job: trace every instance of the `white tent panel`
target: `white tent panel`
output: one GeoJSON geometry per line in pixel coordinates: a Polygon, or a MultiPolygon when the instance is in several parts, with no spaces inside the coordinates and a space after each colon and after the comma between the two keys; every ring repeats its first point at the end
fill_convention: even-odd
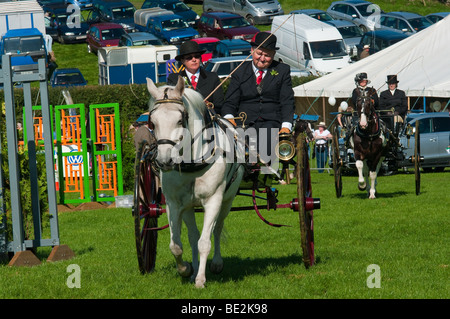
{"type": "Polygon", "coordinates": [[[354,78],[357,73],[366,72],[371,83],[369,85],[380,91],[387,90],[386,81],[386,76],[396,74],[400,83],[399,88],[405,91],[407,96],[444,97],[450,97],[450,59],[447,54],[450,50],[450,15],[444,19],[422,31],[411,36],[379,52],[332,73],[294,88],[295,97],[323,97],[348,98],[355,87],[354,78]]]}

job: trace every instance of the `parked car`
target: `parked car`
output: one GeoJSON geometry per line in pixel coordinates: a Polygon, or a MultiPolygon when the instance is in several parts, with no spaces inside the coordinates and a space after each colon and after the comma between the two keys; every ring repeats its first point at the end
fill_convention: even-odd
{"type": "Polygon", "coordinates": [[[58,87],[81,86],[86,86],[87,82],[81,72],[78,68],[64,68],[60,69],[56,69],[53,73],[50,79],[50,85],[53,87],[58,87]]]}
{"type": "Polygon", "coordinates": [[[158,7],[169,10],[182,17],[184,21],[185,21],[192,27],[196,27],[197,23],[199,19],[199,15],[189,7],[183,2],[179,0],[145,0],[142,5],[141,9],[145,9],[149,8],[158,7]]]}
{"type": "Polygon", "coordinates": [[[212,58],[215,47],[219,39],[214,37],[204,37],[202,38],[198,38],[190,40],[196,42],[197,42],[199,46],[200,50],[205,50],[205,53],[202,54],[202,63],[205,63],[204,64],[212,58]]]}
{"type": "Polygon", "coordinates": [[[121,39],[120,37],[119,42],[118,47],[125,46],[131,46],[154,45],[163,45],[163,43],[159,38],[152,34],[148,32],[135,32],[131,33],[128,33],[122,34],[121,39]]]}
{"type": "Polygon", "coordinates": [[[274,17],[278,15],[284,15],[284,12],[280,4],[277,0],[203,0],[203,12],[219,11],[237,14],[245,18],[251,25],[260,24],[270,24],[274,17]]]}
{"type": "Polygon", "coordinates": [[[221,39],[243,39],[247,41],[251,40],[255,34],[260,31],[241,16],[236,14],[223,12],[203,12],[198,23],[198,31],[201,37],[215,37],[221,39]]]}
{"type": "Polygon", "coordinates": [[[318,9],[298,9],[300,10],[295,10],[290,12],[290,14],[304,14],[321,21],[324,22],[335,20],[325,11],[318,9]]]}
{"type": "Polygon", "coordinates": [[[405,12],[391,12],[389,13],[381,14],[380,16],[379,25],[376,29],[389,29],[399,31],[409,35],[416,33],[432,25],[433,23],[425,17],[421,15],[415,13],[405,12]]]}
{"type": "Polygon", "coordinates": [[[450,13],[450,12],[439,12],[435,13],[429,14],[424,17],[428,18],[432,23],[435,23],[443,19],[449,15],[450,13]]]}
{"type": "MultiPolygon", "coordinates": [[[[205,66],[205,70],[213,72],[216,72],[221,79],[225,78],[237,67],[245,60],[247,61],[251,61],[251,58],[248,58],[248,56],[232,56],[228,57],[211,58],[205,66]]],[[[306,70],[302,70],[291,67],[291,76],[301,77],[311,75],[306,70]]]]}
{"type": "Polygon", "coordinates": [[[46,33],[52,37],[54,41],[57,41],[62,44],[67,43],[82,43],[86,41],[86,34],[89,28],[89,26],[80,11],[68,12],[66,4],[58,4],[56,5],[50,5],[45,7],[46,14],[44,18],[46,33]]]}
{"type": "Polygon", "coordinates": [[[250,55],[251,51],[251,46],[249,42],[241,39],[225,39],[216,43],[215,49],[213,52],[213,57],[224,57],[240,55],[246,56],[250,55]]]}
{"type": "Polygon", "coordinates": [[[361,28],[364,33],[370,30],[374,30],[375,26],[376,19],[376,15],[383,12],[378,5],[374,4],[374,3],[362,0],[348,0],[346,1],[340,1],[332,2],[327,11],[331,17],[335,18],[333,19],[345,20],[349,21],[355,24],[361,28]]]}
{"type": "Polygon", "coordinates": [[[121,36],[126,33],[122,25],[114,23],[103,22],[91,25],[86,38],[88,52],[97,54],[99,48],[103,47],[118,46],[121,36]]]}
{"type": "Polygon", "coordinates": [[[92,7],[92,0],[66,0],[66,2],[72,4],[76,5],[80,8],[87,8],[92,7]]]}
{"type": "MultiPolygon", "coordinates": [[[[410,113],[405,120],[415,129],[415,125],[416,121],[419,121],[420,142],[420,155],[424,157],[424,161],[420,164],[424,171],[430,171],[433,167],[437,171],[442,171],[446,167],[450,167],[450,117],[449,112],[434,112],[430,113],[410,113]]],[[[406,131],[406,125],[399,136],[401,145],[408,147],[403,150],[405,160],[400,166],[409,167],[415,165],[409,162],[409,158],[414,155],[415,143],[414,136],[409,139],[409,145],[407,140],[406,131]]]]}
{"type": "Polygon", "coordinates": [[[354,24],[348,21],[342,20],[332,20],[330,21],[324,21],[327,23],[337,28],[343,38],[347,52],[351,58],[357,58],[358,54],[357,46],[360,42],[363,35],[364,34],[360,28],[354,24]]]}
{"type": "MultiPolygon", "coordinates": [[[[189,40],[200,37],[198,32],[193,28],[180,16],[166,9],[158,9],[157,11],[153,11],[149,14],[136,19],[136,29],[140,31],[150,32],[162,40],[166,44],[180,45],[182,43],[189,40]]],[[[139,9],[144,11],[149,10],[153,10],[154,8],[150,9],[139,9]]]]}
{"type": "Polygon", "coordinates": [[[359,58],[364,46],[369,45],[370,46],[369,51],[370,55],[371,55],[392,45],[408,37],[408,35],[406,34],[391,30],[376,30],[374,31],[370,31],[364,34],[360,42],[357,46],[357,52],[358,50],[357,56],[359,60],[359,58]]]}
{"type": "Polygon", "coordinates": [[[121,24],[126,32],[134,32],[135,28],[134,19],[134,13],[136,9],[132,3],[128,1],[122,0],[92,0],[93,7],[96,9],[97,13],[101,15],[100,19],[103,21],[121,24]]]}

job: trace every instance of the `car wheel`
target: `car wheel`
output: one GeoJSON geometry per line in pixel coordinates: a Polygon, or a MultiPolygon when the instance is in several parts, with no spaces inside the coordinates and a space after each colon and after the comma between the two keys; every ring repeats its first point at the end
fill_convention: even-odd
{"type": "Polygon", "coordinates": [[[255,25],[255,21],[253,16],[252,15],[248,15],[246,18],[246,19],[251,25],[255,25]]]}

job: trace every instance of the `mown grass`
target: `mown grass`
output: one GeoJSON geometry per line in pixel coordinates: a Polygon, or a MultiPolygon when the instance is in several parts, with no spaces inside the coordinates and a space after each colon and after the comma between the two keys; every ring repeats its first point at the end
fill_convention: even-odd
{"type": "MultiPolygon", "coordinates": [[[[449,244],[449,231],[448,206],[450,195],[447,191],[450,170],[442,173],[422,174],[422,195],[416,196],[414,189],[414,174],[401,174],[378,178],[378,199],[369,201],[356,187],[356,176],[344,176],[343,198],[338,199],[335,195],[333,175],[312,171],[313,197],[320,197],[322,207],[314,212],[315,237],[317,264],[307,271],[301,262],[300,234],[297,214],[288,209],[261,212],[271,221],[293,226],[281,228],[273,228],[261,222],[253,211],[232,212],[226,221],[226,232],[221,246],[225,265],[224,271],[219,276],[207,272],[207,289],[199,290],[176,273],[173,257],[169,250],[169,230],[159,232],[157,263],[154,273],[144,276],[139,273],[134,243],[134,228],[130,209],[121,208],[63,213],[59,217],[61,242],[68,245],[77,255],[74,259],[52,263],[45,262],[51,248],[38,248],[38,255],[43,264],[30,268],[19,268],[0,265],[0,298],[83,298],[228,299],[244,298],[259,299],[300,299],[305,298],[330,299],[353,298],[363,299],[382,298],[445,299],[450,297],[448,288],[449,244]],[[81,288],[68,288],[66,281],[69,275],[66,268],[71,264],[78,264],[81,270],[81,288]],[[371,273],[366,268],[374,263],[380,267],[381,288],[368,288],[366,282],[371,273]]],[[[280,203],[286,203],[296,196],[296,185],[278,185],[280,203]]],[[[249,198],[238,197],[233,206],[250,205],[249,198]]],[[[190,261],[190,250],[184,229],[185,258],[190,261]]],[[[164,215],[159,224],[166,224],[164,215]]],[[[201,225],[201,213],[197,221],[201,225]]]]}

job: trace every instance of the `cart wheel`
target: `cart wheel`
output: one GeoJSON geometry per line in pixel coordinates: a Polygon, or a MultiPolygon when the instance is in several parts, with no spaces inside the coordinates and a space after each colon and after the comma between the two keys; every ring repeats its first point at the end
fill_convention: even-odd
{"type": "Polygon", "coordinates": [[[157,231],[150,229],[158,226],[157,217],[150,215],[150,205],[155,203],[158,194],[157,179],[152,169],[150,157],[151,157],[151,145],[145,140],[140,146],[136,156],[135,167],[135,178],[134,201],[133,213],[135,224],[135,236],[139,268],[142,274],[148,273],[154,270],[156,258],[157,236],[157,231]]]}
{"type": "Polygon", "coordinates": [[[333,155],[333,166],[335,183],[336,195],[339,199],[342,195],[342,160],[340,157],[339,139],[337,127],[336,125],[334,132],[332,141],[333,155]]]}
{"type": "Polygon", "coordinates": [[[313,210],[306,210],[306,199],[312,197],[311,182],[306,140],[304,134],[300,134],[297,138],[297,165],[296,170],[298,205],[298,209],[300,222],[301,240],[301,244],[303,252],[303,263],[307,269],[315,263],[314,250],[313,219],[313,210]]]}
{"type": "Polygon", "coordinates": [[[415,132],[415,139],[414,158],[415,178],[415,185],[416,195],[420,195],[420,138],[419,125],[419,121],[416,121],[415,132]]]}

